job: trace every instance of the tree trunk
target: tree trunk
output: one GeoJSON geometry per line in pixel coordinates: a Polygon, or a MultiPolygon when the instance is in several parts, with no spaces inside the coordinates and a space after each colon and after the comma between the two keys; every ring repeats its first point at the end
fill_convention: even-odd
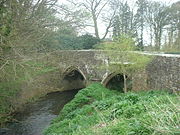
{"type": "Polygon", "coordinates": [[[159,49],[159,39],[158,35],[159,37],[158,32],[156,29],[155,36],[155,50],[158,51],[159,51],[160,47],[159,49]]]}
{"type": "Polygon", "coordinates": [[[162,32],[162,27],[160,27],[159,34],[158,38],[160,39],[158,39],[159,51],[161,48],[161,44],[162,32]]]}
{"type": "Polygon", "coordinates": [[[124,93],[128,92],[127,91],[127,79],[125,74],[123,74],[124,80],[124,93]]]}
{"type": "Polygon", "coordinates": [[[97,19],[95,13],[92,11],[93,20],[94,24],[95,35],[97,39],[100,39],[99,34],[97,22],[97,19]]]}
{"type": "Polygon", "coordinates": [[[143,37],[144,25],[144,20],[142,18],[141,27],[141,36],[140,34],[141,41],[140,46],[140,50],[143,51],[144,49],[143,37]]]}
{"type": "MultiPolygon", "coordinates": [[[[150,43],[151,49],[152,49],[153,39],[153,29],[151,24],[150,27],[150,43]]],[[[151,51],[152,51],[152,50],[151,50],[151,51]]]]}

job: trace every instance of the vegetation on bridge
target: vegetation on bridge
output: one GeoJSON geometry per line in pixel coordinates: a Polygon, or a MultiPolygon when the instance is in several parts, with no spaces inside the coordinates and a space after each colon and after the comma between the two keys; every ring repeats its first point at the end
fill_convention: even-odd
{"type": "Polygon", "coordinates": [[[60,113],[59,117],[55,119],[52,123],[49,128],[44,131],[45,135],[57,134],[70,135],[130,135],[134,135],[165,134],[169,135],[174,134],[179,134],[180,132],[179,127],[180,123],[179,119],[180,115],[180,111],[178,107],[180,104],[179,100],[179,96],[169,93],[165,91],[144,91],[136,93],[135,92],[121,93],[117,91],[111,90],[105,88],[100,84],[93,84],[88,87],[78,92],[78,93],[72,101],[64,106],[64,109],[60,113]]]}
{"type": "Polygon", "coordinates": [[[149,56],[137,53],[136,51],[135,53],[136,47],[133,45],[135,44],[133,39],[127,35],[125,35],[125,34],[115,38],[113,42],[104,44],[97,45],[96,47],[104,50],[108,50],[103,54],[108,58],[108,66],[105,66],[104,68],[109,70],[112,74],[113,73],[119,74],[123,76],[123,83],[124,81],[123,88],[124,86],[123,91],[126,92],[128,91],[128,80],[132,80],[133,74],[145,70],[147,65],[153,58],[152,56],[149,56]],[[116,55],[114,55],[114,50],[116,50],[116,55]]]}

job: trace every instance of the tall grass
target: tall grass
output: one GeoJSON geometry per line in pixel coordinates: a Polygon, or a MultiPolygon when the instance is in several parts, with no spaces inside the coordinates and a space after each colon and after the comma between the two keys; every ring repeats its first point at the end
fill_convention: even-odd
{"type": "Polygon", "coordinates": [[[158,99],[158,97],[155,101],[154,100],[152,105],[146,106],[147,110],[148,110],[148,114],[152,120],[151,124],[146,126],[148,126],[154,130],[154,134],[174,134],[180,134],[180,111],[179,106],[180,104],[176,102],[179,102],[179,97],[177,97],[177,101],[174,101],[170,98],[172,97],[168,95],[162,98],[163,99],[158,99]],[[163,102],[165,103],[162,103],[163,102]]]}
{"type": "Polygon", "coordinates": [[[115,91],[111,91],[105,88],[99,84],[93,84],[88,87],[80,91],[71,102],[66,105],[60,113],[60,114],[44,132],[45,135],[152,135],[150,134],[159,135],[171,135],[180,133],[180,118],[179,120],[180,111],[178,108],[179,105],[180,107],[179,96],[174,94],[170,94],[164,91],[158,91],[136,92],[138,93],[130,92],[126,93],[126,94],[115,91]]]}

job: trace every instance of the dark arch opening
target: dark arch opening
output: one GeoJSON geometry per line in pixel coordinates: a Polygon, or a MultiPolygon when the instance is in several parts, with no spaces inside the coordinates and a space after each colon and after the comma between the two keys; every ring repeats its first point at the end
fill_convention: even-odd
{"type": "Polygon", "coordinates": [[[124,92],[123,88],[124,90],[124,79],[123,75],[119,74],[118,74],[114,76],[110,79],[109,80],[106,84],[105,87],[112,90],[117,90],[123,93],[124,92]]]}
{"type": "Polygon", "coordinates": [[[86,79],[83,73],[77,69],[73,69],[69,71],[64,73],[63,81],[62,81],[64,89],[63,87],[63,89],[66,90],[70,90],[81,89],[86,87],[86,79]]]}
{"type": "MultiPolygon", "coordinates": [[[[124,92],[124,76],[122,74],[112,73],[110,74],[105,78],[102,80],[102,84],[107,88],[113,90],[117,90],[121,92],[124,92]]],[[[127,89],[128,91],[132,89],[132,79],[130,79],[127,75],[126,77],[126,81],[127,89]]]]}
{"type": "Polygon", "coordinates": [[[81,81],[85,80],[85,79],[82,74],[78,71],[76,70],[72,70],[72,71],[65,75],[64,79],[69,81],[70,82],[76,80],[83,80],[81,81]]]}

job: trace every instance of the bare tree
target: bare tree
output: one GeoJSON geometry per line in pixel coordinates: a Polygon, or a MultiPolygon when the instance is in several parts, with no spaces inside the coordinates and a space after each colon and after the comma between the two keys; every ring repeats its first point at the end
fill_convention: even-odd
{"type": "Polygon", "coordinates": [[[120,0],[115,0],[113,4],[117,6],[117,11],[113,21],[113,36],[115,37],[126,34],[127,35],[132,36],[130,37],[135,37],[136,35],[136,29],[135,20],[134,16],[133,11],[128,4],[127,1],[123,2],[120,0]]]}
{"type": "Polygon", "coordinates": [[[92,25],[88,24],[85,26],[89,26],[93,27],[95,34],[96,38],[101,39],[105,39],[109,31],[112,26],[112,22],[114,18],[116,10],[112,10],[112,9],[108,11],[106,10],[109,9],[110,9],[110,1],[106,0],[87,0],[75,2],[73,0],[69,0],[70,3],[76,5],[78,7],[83,7],[83,11],[84,9],[90,17],[93,23],[92,25]],[[106,23],[106,27],[105,32],[102,38],[100,38],[99,28],[100,26],[98,25],[100,25],[98,21],[101,20],[99,19],[103,20],[104,23],[106,23]]]}
{"type": "Polygon", "coordinates": [[[167,28],[168,36],[168,48],[180,50],[180,1],[178,2],[177,2],[171,5],[168,11],[169,13],[169,27],[167,28]]]}
{"type": "Polygon", "coordinates": [[[154,35],[155,48],[156,50],[160,50],[161,46],[161,41],[164,27],[167,25],[168,25],[168,17],[167,6],[165,4],[158,2],[148,2],[148,7],[147,7],[148,9],[146,15],[146,21],[149,25],[152,30],[153,28],[153,34],[150,35],[152,36],[154,35]]]}
{"type": "Polygon", "coordinates": [[[60,22],[55,15],[56,13],[56,9],[55,7],[57,0],[8,0],[1,3],[2,8],[3,7],[4,7],[3,14],[5,14],[1,16],[1,24],[0,28],[1,28],[0,32],[2,41],[0,45],[4,44],[17,51],[18,49],[22,50],[27,48],[31,46],[37,46],[40,41],[43,40],[48,33],[53,30],[58,26],[60,22]]]}

